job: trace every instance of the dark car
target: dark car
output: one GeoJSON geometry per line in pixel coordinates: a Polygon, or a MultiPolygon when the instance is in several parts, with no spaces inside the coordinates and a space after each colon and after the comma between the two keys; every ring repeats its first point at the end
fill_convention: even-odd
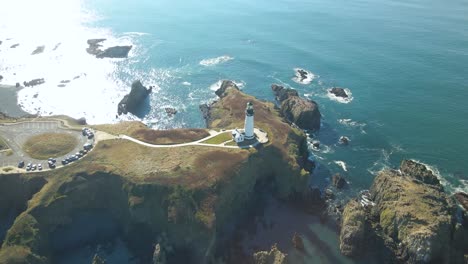
{"type": "Polygon", "coordinates": [[[24,161],[20,161],[18,165],[18,168],[23,168],[25,166],[25,162],[24,161]]]}
{"type": "Polygon", "coordinates": [[[49,158],[48,161],[54,163],[56,163],[56,159],[52,158],[49,158]]]}
{"type": "Polygon", "coordinates": [[[91,134],[88,134],[87,138],[88,136],[88,139],[93,139],[94,138],[94,134],[93,133],[89,133],[91,134]]]}
{"type": "Polygon", "coordinates": [[[89,143],[87,143],[83,145],[83,149],[85,150],[89,150],[88,151],[92,149],[93,147],[93,145],[89,143]]]}
{"type": "Polygon", "coordinates": [[[86,136],[89,131],[89,128],[83,128],[82,131],[82,135],[85,136],[86,136]]]}
{"type": "Polygon", "coordinates": [[[54,169],[56,168],[56,165],[53,163],[49,163],[49,168],[54,169]]]}
{"type": "Polygon", "coordinates": [[[63,160],[61,161],[62,165],[64,165],[68,164],[68,161],[67,160],[63,160]]]}

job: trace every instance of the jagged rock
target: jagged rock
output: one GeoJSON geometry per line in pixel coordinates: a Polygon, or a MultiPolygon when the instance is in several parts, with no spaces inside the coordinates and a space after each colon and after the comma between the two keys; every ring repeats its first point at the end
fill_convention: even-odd
{"type": "Polygon", "coordinates": [[[324,205],[325,200],[324,199],[319,188],[315,186],[309,186],[309,188],[304,193],[302,199],[306,206],[312,206],[314,207],[318,205],[320,206],[324,205]]]}
{"type": "Polygon", "coordinates": [[[4,42],[0,41],[0,45],[4,42]]]}
{"type": "Polygon", "coordinates": [[[292,243],[295,249],[296,248],[297,250],[304,251],[304,246],[302,238],[295,232],[292,238],[292,243]]]}
{"type": "Polygon", "coordinates": [[[92,261],[92,264],[105,264],[108,263],[97,254],[95,254],[92,261]]]}
{"type": "Polygon", "coordinates": [[[60,83],[63,84],[70,83],[70,80],[61,80],[60,83]]]}
{"type": "Polygon", "coordinates": [[[32,53],[31,55],[34,55],[39,54],[43,52],[44,52],[45,48],[45,46],[38,46],[32,53]]]}
{"type": "Polygon", "coordinates": [[[37,78],[39,79],[34,79],[28,82],[24,81],[23,84],[26,87],[35,86],[45,83],[45,80],[42,78],[37,78]]]}
{"type": "Polygon", "coordinates": [[[401,164],[400,168],[402,172],[403,173],[408,175],[418,180],[428,184],[435,185],[439,185],[440,183],[439,179],[434,175],[432,171],[427,168],[426,165],[418,163],[414,161],[410,160],[404,160],[401,164]]]}
{"type": "Polygon", "coordinates": [[[120,102],[118,105],[118,115],[125,114],[129,113],[128,112],[132,113],[136,115],[138,112],[142,103],[151,92],[153,90],[150,88],[148,89],[142,85],[142,84],[139,80],[132,82],[131,90],[129,94],[124,96],[124,97],[120,102]]]}
{"type": "Polygon", "coordinates": [[[297,91],[289,88],[285,88],[279,85],[273,84],[272,89],[275,94],[276,98],[280,101],[281,105],[280,109],[282,114],[291,122],[295,123],[298,126],[303,129],[312,130],[320,130],[320,125],[321,115],[319,111],[318,104],[311,100],[306,99],[299,97],[297,91]]]}
{"type": "Polygon", "coordinates": [[[204,119],[207,126],[210,122],[211,117],[210,112],[210,105],[206,104],[201,104],[199,107],[199,108],[202,113],[203,119],[204,119]]]}
{"type": "Polygon", "coordinates": [[[468,194],[463,192],[459,192],[455,194],[455,197],[457,200],[462,206],[465,210],[466,211],[468,212],[468,194]]]}
{"type": "Polygon", "coordinates": [[[347,183],[345,179],[338,173],[332,177],[332,182],[333,186],[334,186],[338,189],[340,189],[346,186],[347,183]]]}
{"type": "Polygon", "coordinates": [[[379,173],[375,179],[370,190],[372,205],[364,207],[361,201],[353,200],[347,204],[343,214],[343,219],[340,237],[340,248],[343,254],[350,256],[357,256],[379,252],[377,261],[383,261],[388,258],[396,260],[390,262],[421,263],[462,263],[463,253],[467,251],[468,247],[464,248],[464,243],[451,234],[456,233],[456,210],[453,200],[448,197],[439,183],[432,181],[433,177],[428,175],[424,165],[414,162],[403,161],[399,172],[394,170],[385,170],[379,173]],[[427,173],[426,177],[420,176],[427,173]],[[382,252],[389,252],[383,255],[382,252]]]}
{"type": "Polygon", "coordinates": [[[153,264],[165,264],[167,263],[165,251],[164,251],[159,243],[157,244],[156,244],[154,249],[153,256],[153,264]]]}
{"type": "Polygon", "coordinates": [[[254,253],[253,257],[254,261],[254,264],[285,264],[289,263],[286,260],[286,255],[283,253],[278,249],[276,244],[274,245],[273,245],[270,251],[261,251],[254,253]]]}
{"type": "Polygon", "coordinates": [[[347,98],[349,97],[345,90],[345,89],[337,87],[331,88],[329,92],[335,95],[336,97],[347,98]]]}
{"type": "Polygon", "coordinates": [[[53,51],[57,50],[58,48],[61,44],[62,43],[57,43],[53,49],[53,51]]]}
{"type": "Polygon", "coordinates": [[[20,83],[17,82],[15,85],[16,88],[19,88],[20,87],[20,83]]]}
{"type": "Polygon", "coordinates": [[[4,78],[2,77],[4,76],[0,75],[0,81],[4,78]]]}
{"type": "Polygon", "coordinates": [[[98,58],[127,58],[128,56],[129,51],[131,50],[132,46],[116,46],[108,48],[104,50],[101,49],[102,45],[99,43],[101,43],[107,39],[89,39],[87,42],[89,46],[86,50],[89,54],[95,55],[98,58]]]}
{"type": "Polygon", "coordinates": [[[129,53],[132,48],[131,44],[130,46],[116,46],[108,48],[101,52],[96,55],[97,58],[127,58],[129,53]]]}
{"type": "Polygon", "coordinates": [[[220,88],[215,91],[215,94],[219,97],[221,98],[224,97],[226,89],[230,87],[232,87],[238,90],[239,90],[238,86],[233,82],[229,80],[224,80],[221,85],[220,88]]]}
{"type": "Polygon", "coordinates": [[[318,141],[313,141],[312,143],[312,147],[317,150],[321,149],[320,148],[320,142],[318,141]]]}
{"type": "Polygon", "coordinates": [[[9,47],[11,48],[15,48],[19,46],[21,44],[16,43],[18,44],[15,44],[9,47]]]}
{"type": "Polygon", "coordinates": [[[350,140],[349,138],[345,136],[341,136],[339,140],[339,143],[344,145],[348,145],[350,141],[350,140]]]}
{"type": "Polygon", "coordinates": [[[166,114],[170,117],[172,117],[176,114],[177,114],[178,111],[176,109],[172,108],[165,108],[165,110],[166,114]]]}

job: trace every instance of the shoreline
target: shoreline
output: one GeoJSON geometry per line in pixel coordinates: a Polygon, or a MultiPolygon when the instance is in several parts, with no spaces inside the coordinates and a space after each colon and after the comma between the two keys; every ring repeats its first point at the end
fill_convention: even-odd
{"type": "Polygon", "coordinates": [[[18,118],[30,114],[26,112],[18,105],[18,92],[25,87],[20,86],[18,89],[15,85],[10,85],[0,84],[0,112],[6,114],[6,115],[14,118],[18,118]]]}

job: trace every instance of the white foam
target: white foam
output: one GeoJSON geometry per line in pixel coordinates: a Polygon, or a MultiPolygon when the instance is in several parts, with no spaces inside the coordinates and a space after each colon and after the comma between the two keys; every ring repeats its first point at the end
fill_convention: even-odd
{"type": "Polygon", "coordinates": [[[343,161],[332,161],[339,166],[346,172],[348,171],[347,168],[347,166],[345,162],[343,161]]]}
{"type": "Polygon", "coordinates": [[[316,77],[313,73],[307,70],[300,68],[294,68],[295,73],[295,77],[292,78],[293,81],[297,83],[306,85],[311,83],[316,77]],[[300,71],[305,71],[307,74],[307,76],[304,80],[299,72],[300,71]]]}
{"type": "Polygon", "coordinates": [[[150,33],[140,32],[125,32],[122,34],[128,35],[132,35],[141,36],[150,35],[150,33]]]}
{"type": "Polygon", "coordinates": [[[193,85],[189,82],[185,81],[181,83],[183,84],[182,85],[186,86],[190,86],[193,85]]]}
{"type": "Polygon", "coordinates": [[[13,84],[38,78],[44,78],[46,83],[36,87],[28,87],[18,92],[18,102],[24,110],[30,113],[45,115],[56,114],[65,114],[76,118],[85,117],[90,124],[113,122],[118,121],[115,117],[118,102],[129,89],[129,83],[124,83],[116,77],[117,68],[124,71],[127,65],[120,62],[125,59],[98,59],[86,52],[87,40],[93,38],[107,38],[102,46],[121,45],[130,45],[134,46],[129,55],[129,62],[135,54],[135,46],[132,37],[127,35],[122,37],[115,36],[110,30],[101,28],[90,28],[87,23],[95,21],[100,18],[82,6],[84,1],[78,0],[63,1],[57,0],[31,1],[25,0],[9,1],[5,8],[0,9],[0,29],[4,43],[0,47],[0,71],[4,77],[3,83],[13,84]],[[35,23],[13,23],[19,16],[27,18],[35,23]],[[36,55],[31,55],[32,51],[42,45],[46,46],[44,52],[36,55]],[[71,80],[63,87],[58,87],[61,80],[71,80]],[[10,46],[17,43],[21,44],[16,48],[11,50],[10,46]],[[37,99],[33,96],[38,93],[37,99]]]}
{"type": "Polygon", "coordinates": [[[225,56],[222,56],[214,58],[205,59],[199,62],[200,65],[205,66],[214,66],[234,59],[234,58],[227,55],[223,55],[225,56]]]}
{"type": "Polygon", "coordinates": [[[344,89],[348,96],[347,98],[339,97],[332,93],[331,94],[331,89],[328,89],[327,92],[327,97],[332,100],[340,103],[347,104],[351,102],[355,98],[353,98],[351,90],[347,88],[344,89]]]}

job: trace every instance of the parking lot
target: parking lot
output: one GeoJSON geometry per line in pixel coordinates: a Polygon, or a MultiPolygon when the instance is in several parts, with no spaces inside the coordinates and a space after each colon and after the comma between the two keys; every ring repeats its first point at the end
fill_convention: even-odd
{"type": "Polygon", "coordinates": [[[20,160],[26,163],[41,164],[46,169],[48,169],[47,160],[38,160],[30,158],[22,149],[23,144],[31,137],[37,135],[45,133],[66,133],[72,135],[77,138],[78,142],[77,146],[69,154],[59,157],[51,157],[57,159],[57,166],[59,166],[61,160],[72,154],[76,153],[83,149],[83,145],[87,143],[93,143],[94,139],[89,139],[79,131],[72,130],[61,127],[60,122],[56,121],[34,121],[29,122],[10,124],[0,124],[0,135],[10,147],[11,151],[4,151],[0,152],[0,167],[10,166],[17,167],[20,160]]]}

